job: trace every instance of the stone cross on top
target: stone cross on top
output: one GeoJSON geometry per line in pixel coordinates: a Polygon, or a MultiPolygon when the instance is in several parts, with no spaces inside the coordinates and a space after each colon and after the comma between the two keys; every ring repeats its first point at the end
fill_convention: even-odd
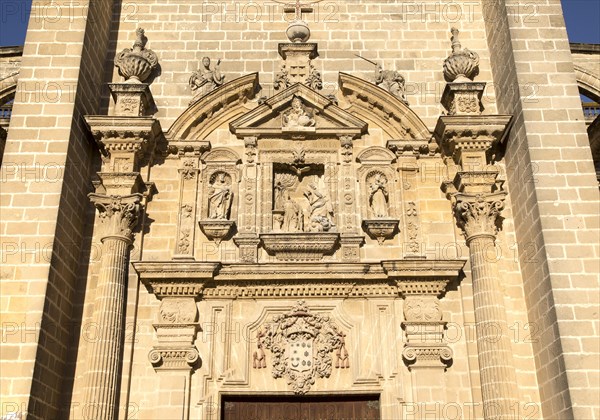
{"type": "Polygon", "coordinates": [[[311,13],[315,10],[311,7],[309,3],[302,4],[300,0],[296,0],[295,3],[286,4],[284,7],[284,13],[295,13],[295,20],[302,20],[302,13],[311,13]]]}

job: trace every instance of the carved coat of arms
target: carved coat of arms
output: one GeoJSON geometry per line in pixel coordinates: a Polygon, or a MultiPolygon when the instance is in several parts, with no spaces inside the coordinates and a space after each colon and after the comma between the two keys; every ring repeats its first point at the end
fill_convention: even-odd
{"type": "Polygon", "coordinates": [[[289,313],[275,316],[272,323],[266,325],[265,330],[258,332],[258,349],[269,349],[272,354],[272,374],[274,378],[286,377],[288,383],[293,389],[296,394],[306,394],[315,382],[315,378],[326,378],[330,376],[332,369],[332,352],[341,349],[344,344],[344,336],[330,320],[329,316],[311,313],[303,301],[299,301],[297,305],[289,313]]]}

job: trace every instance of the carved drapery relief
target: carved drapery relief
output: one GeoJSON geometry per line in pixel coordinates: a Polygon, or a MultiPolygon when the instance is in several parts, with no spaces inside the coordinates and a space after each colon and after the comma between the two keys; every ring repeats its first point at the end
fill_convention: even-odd
{"type": "Polygon", "coordinates": [[[201,212],[200,226],[205,235],[219,245],[222,240],[230,236],[234,230],[237,217],[239,176],[237,166],[240,160],[238,156],[231,150],[223,148],[217,148],[203,156],[204,167],[202,179],[201,212]]]}
{"type": "Polygon", "coordinates": [[[388,218],[390,214],[389,207],[389,200],[390,200],[388,188],[388,179],[382,172],[373,172],[367,177],[366,182],[368,189],[368,201],[370,213],[370,218],[388,218]]]}
{"type": "Polygon", "coordinates": [[[272,377],[277,378],[285,377],[288,383],[296,394],[306,394],[318,378],[328,378],[331,374],[333,363],[331,354],[336,351],[336,368],[348,368],[349,364],[345,341],[346,336],[330,319],[328,315],[313,314],[302,300],[291,311],[285,314],[275,316],[272,323],[266,325],[257,335],[258,341],[257,346],[258,350],[253,354],[253,366],[257,369],[266,367],[265,355],[263,349],[270,350],[272,361],[272,377]]]}

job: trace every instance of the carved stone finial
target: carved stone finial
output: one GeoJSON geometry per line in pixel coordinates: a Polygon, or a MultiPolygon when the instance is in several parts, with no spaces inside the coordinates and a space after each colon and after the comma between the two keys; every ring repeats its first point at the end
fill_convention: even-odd
{"type": "Polygon", "coordinates": [[[295,17],[286,30],[286,34],[289,40],[293,43],[306,43],[309,39],[311,33],[307,23],[302,20],[302,13],[312,13],[314,9],[307,4],[302,4],[300,0],[296,0],[293,4],[286,5],[284,9],[284,13],[295,13],[295,17]]]}
{"type": "Polygon", "coordinates": [[[505,191],[491,194],[478,194],[474,195],[457,193],[453,196],[454,205],[454,211],[458,226],[462,229],[468,243],[475,238],[482,236],[495,237],[499,229],[498,224],[501,216],[501,212],[505,206],[504,202],[506,195],[505,191]]]}
{"type": "Polygon", "coordinates": [[[452,28],[452,53],[444,62],[443,69],[445,78],[449,82],[465,82],[472,81],[479,74],[479,58],[478,54],[465,48],[463,49],[458,38],[459,30],[456,28],[452,28]]]}
{"type": "Polygon", "coordinates": [[[127,48],[120,52],[115,60],[115,66],[119,68],[119,73],[125,78],[127,82],[134,83],[142,83],[146,81],[152,72],[158,65],[158,59],[155,53],[149,49],[145,49],[146,39],[143,28],[137,28],[136,33],[137,37],[132,49],[127,48]]]}

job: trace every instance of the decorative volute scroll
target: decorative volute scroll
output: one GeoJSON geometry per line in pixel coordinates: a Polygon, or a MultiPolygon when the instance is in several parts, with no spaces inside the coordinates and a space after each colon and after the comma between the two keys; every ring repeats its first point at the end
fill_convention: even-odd
{"type": "Polygon", "coordinates": [[[100,223],[103,229],[103,238],[110,237],[119,237],[130,243],[132,239],[132,231],[137,223],[140,211],[140,206],[143,197],[142,194],[136,194],[125,196],[109,196],[91,193],[89,197],[92,202],[98,210],[100,223]]]}
{"type": "Polygon", "coordinates": [[[377,240],[379,245],[383,245],[386,239],[391,239],[397,232],[399,223],[396,192],[400,188],[396,187],[397,180],[396,173],[392,165],[395,160],[395,155],[385,148],[374,146],[364,150],[356,157],[361,166],[358,171],[358,179],[360,187],[362,202],[360,207],[363,218],[362,224],[363,228],[368,235],[377,240]]]}
{"type": "Polygon", "coordinates": [[[159,343],[153,347],[148,356],[151,363],[157,371],[163,370],[170,371],[176,370],[190,372],[197,368],[200,363],[200,355],[193,343],[200,328],[196,301],[202,294],[206,283],[213,279],[219,265],[214,263],[182,262],[174,261],[170,263],[152,262],[137,262],[132,264],[137,272],[141,281],[161,302],[156,316],[158,321],[153,324],[159,343]]]}
{"type": "Polygon", "coordinates": [[[506,197],[506,191],[489,194],[475,194],[477,195],[459,193],[452,196],[454,212],[458,225],[464,233],[467,243],[480,236],[487,236],[495,240],[501,220],[501,213],[504,208],[504,201],[506,197]]]}
{"type": "Polygon", "coordinates": [[[128,83],[143,83],[148,79],[152,72],[158,65],[158,59],[155,53],[151,50],[145,48],[147,40],[144,29],[138,28],[136,31],[136,40],[132,48],[126,48],[118,54],[115,60],[115,66],[119,69],[119,73],[123,76],[128,83]]]}
{"type": "Polygon", "coordinates": [[[348,353],[345,340],[346,334],[342,332],[328,316],[314,313],[309,309],[303,301],[298,301],[296,305],[287,313],[275,316],[272,322],[265,325],[257,332],[257,350],[253,355],[253,367],[257,369],[266,368],[267,364],[267,356],[263,350],[270,350],[272,373],[273,378],[285,378],[295,394],[306,394],[318,378],[328,378],[331,374],[333,365],[332,352],[336,352],[335,368],[349,368],[348,353]]]}
{"type": "Polygon", "coordinates": [[[217,245],[224,239],[229,237],[234,232],[237,220],[239,171],[238,166],[240,159],[238,155],[230,149],[222,148],[216,148],[202,156],[204,167],[202,173],[202,191],[200,196],[201,206],[201,213],[199,223],[201,229],[209,240],[214,240],[217,245]]]}
{"type": "Polygon", "coordinates": [[[404,321],[402,325],[406,335],[406,342],[402,355],[409,369],[428,368],[439,368],[444,370],[451,364],[453,352],[445,342],[444,333],[447,324],[443,319],[440,299],[444,294],[449,283],[457,279],[460,271],[465,264],[465,260],[452,260],[431,262],[423,259],[404,260],[402,264],[394,261],[383,261],[382,264],[389,277],[395,281],[400,295],[404,298],[404,321]]]}

